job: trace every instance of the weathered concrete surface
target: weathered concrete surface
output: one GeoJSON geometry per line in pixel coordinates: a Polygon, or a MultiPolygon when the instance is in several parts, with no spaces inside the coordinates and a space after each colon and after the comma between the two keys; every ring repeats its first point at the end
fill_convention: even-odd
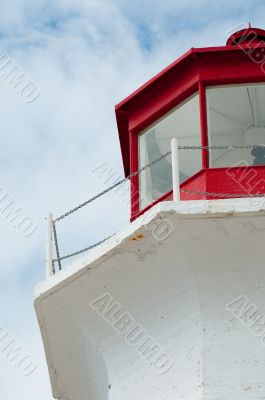
{"type": "Polygon", "coordinates": [[[71,400],[177,400],[258,400],[265,399],[265,347],[263,343],[261,326],[259,338],[249,327],[255,319],[246,305],[234,315],[226,306],[239,297],[245,296],[261,313],[265,314],[265,267],[264,259],[265,237],[265,199],[235,199],[228,200],[183,202],[179,204],[172,202],[165,202],[158,205],[101,246],[63,271],[37,287],[35,305],[44,343],[54,395],[56,399],[71,400]],[[153,338],[156,349],[144,357],[142,352],[126,342],[125,338],[130,328],[130,317],[145,330],[146,338],[153,338]],[[169,369],[164,371],[155,353],[157,346],[172,364],[169,369]],[[108,293],[113,301],[99,305],[95,300],[108,293]],[[126,311],[128,320],[122,326],[117,322],[126,311]],[[118,302],[122,309],[109,309],[118,302]]]}

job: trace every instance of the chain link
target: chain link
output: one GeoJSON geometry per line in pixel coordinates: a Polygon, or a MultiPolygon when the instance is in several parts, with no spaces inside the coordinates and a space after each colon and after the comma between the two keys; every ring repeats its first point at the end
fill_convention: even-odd
{"type": "MultiPolygon", "coordinates": [[[[169,151],[160,157],[142,167],[138,170],[132,173],[128,176],[122,179],[103,191],[84,202],[80,204],[76,207],[65,213],[53,221],[53,230],[55,246],[57,258],[52,260],[53,270],[53,274],[55,274],[55,262],[57,262],[60,270],[62,269],[61,265],[61,261],[75,256],[83,253],[97,247],[106,241],[114,235],[112,235],[90,246],[78,251],[62,257],[60,257],[57,233],[55,224],[70,215],[96,200],[129,180],[134,177],[138,175],[142,172],[146,170],[171,154],[171,151],[169,151]]],[[[258,147],[265,147],[265,145],[247,145],[243,146],[229,145],[226,146],[221,145],[217,146],[179,146],[178,149],[181,150],[242,150],[247,149],[249,150],[258,147]]],[[[215,197],[234,198],[261,197],[265,197],[265,194],[234,194],[222,193],[197,191],[180,189],[180,192],[195,195],[205,195],[215,197]]]]}
{"type": "Polygon", "coordinates": [[[83,249],[67,255],[65,256],[63,256],[53,260],[53,262],[58,262],[75,256],[83,253],[97,247],[102,244],[113,236],[115,235],[113,234],[110,236],[109,236],[102,240],[90,246],[83,249]]]}
{"type": "MultiPolygon", "coordinates": [[[[61,262],[59,250],[58,240],[56,228],[56,223],[54,220],[52,224],[53,230],[54,239],[56,252],[57,257],[56,262],[57,260],[59,269],[60,270],[62,269],[61,264],[61,262]]],[[[54,266],[54,262],[55,260],[53,260],[53,268],[54,266]]]]}
{"type": "Polygon", "coordinates": [[[94,196],[85,202],[81,204],[57,218],[53,222],[53,231],[57,257],[56,259],[53,259],[53,266],[54,262],[58,262],[59,270],[61,270],[61,261],[83,253],[92,249],[98,246],[107,240],[114,235],[112,235],[86,248],[81,250],[62,257],[60,257],[59,250],[58,240],[55,223],[61,220],[77,211],[83,207],[97,199],[127,181],[131,178],[137,175],[143,171],[154,165],[171,154],[171,150],[167,152],[157,159],[144,166],[139,170],[131,174],[127,177],[117,182],[108,188],[97,195],[94,196]]]}
{"type": "MultiPolygon", "coordinates": [[[[184,189],[180,189],[180,192],[188,194],[197,195],[205,195],[214,197],[235,198],[258,198],[265,197],[265,193],[259,194],[238,194],[220,193],[216,192],[200,191],[188,190],[184,189]]],[[[53,260],[53,267],[55,262],[58,262],[58,264],[63,260],[70,258],[83,253],[97,247],[105,242],[109,239],[114,236],[114,234],[110,236],[109,236],[102,240],[90,246],[83,249],[67,255],[54,259],[53,260]]],[[[58,242],[59,241],[55,240],[55,244],[56,242],[58,248],[58,242]]],[[[52,273],[55,273],[55,269],[54,272],[52,273]]]]}
{"type": "Polygon", "coordinates": [[[131,178],[136,176],[153,165],[154,165],[163,159],[171,154],[171,150],[157,159],[142,167],[142,168],[119,181],[114,184],[100,193],[94,196],[88,200],[69,211],[54,220],[57,222],[72,214],[85,206],[99,198],[117,187],[122,184],[131,179],[131,178]]]}
{"type": "Polygon", "coordinates": [[[179,146],[178,149],[181,150],[237,150],[252,149],[258,147],[265,147],[265,145],[248,145],[242,146],[230,145],[222,146],[224,145],[221,145],[217,146],[179,146]]]}
{"type": "Polygon", "coordinates": [[[55,260],[56,259],[52,259],[52,274],[55,275],[56,274],[55,261],[57,261],[57,259],[55,260]]]}
{"type": "Polygon", "coordinates": [[[184,189],[180,189],[180,192],[195,195],[205,195],[215,197],[235,198],[254,198],[265,197],[265,193],[259,194],[236,194],[222,193],[214,192],[200,191],[188,190],[184,189]]]}
{"type": "MultiPolygon", "coordinates": [[[[84,202],[54,220],[57,222],[72,214],[77,211],[101,197],[132,178],[138,175],[142,172],[159,162],[171,154],[171,150],[167,152],[160,157],[142,167],[138,170],[132,173],[128,176],[122,179],[103,191],[84,202]]],[[[221,146],[179,146],[178,149],[181,150],[233,150],[252,149],[258,147],[265,147],[265,145],[260,145],[262,146],[257,145],[235,146],[225,146],[219,145],[221,146]]]]}

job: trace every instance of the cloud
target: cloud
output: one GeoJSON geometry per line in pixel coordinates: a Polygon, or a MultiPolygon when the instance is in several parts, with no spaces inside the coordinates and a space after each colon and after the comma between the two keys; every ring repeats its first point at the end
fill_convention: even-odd
{"type": "MultiPolygon", "coordinates": [[[[152,1],[102,0],[37,0],[31,3],[25,0],[3,1],[1,5],[0,26],[0,48],[9,54],[41,88],[41,95],[32,105],[26,104],[0,79],[0,109],[1,131],[0,162],[0,182],[36,220],[39,228],[33,236],[27,239],[20,238],[4,218],[0,222],[1,245],[1,320],[25,345],[39,359],[40,367],[34,378],[22,379],[1,360],[0,365],[2,380],[0,391],[3,398],[48,400],[50,391],[41,341],[32,306],[32,293],[33,285],[44,278],[44,214],[51,210],[57,216],[105,188],[90,171],[102,161],[108,161],[118,170],[123,171],[114,111],[114,105],[190,47],[225,43],[227,30],[251,18],[258,23],[264,16],[264,6],[257,2],[258,11],[252,1],[250,17],[246,16],[250,7],[246,1],[233,3],[223,0],[215,4],[207,0],[197,0],[189,3],[166,0],[156,3],[152,1]]],[[[112,193],[60,223],[58,230],[62,254],[84,247],[120,229],[129,222],[129,211],[112,193]]]]}

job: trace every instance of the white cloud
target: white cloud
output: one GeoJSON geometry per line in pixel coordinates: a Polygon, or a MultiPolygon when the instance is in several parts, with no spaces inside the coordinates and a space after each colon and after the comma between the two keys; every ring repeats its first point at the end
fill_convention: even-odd
{"type": "MultiPolygon", "coordinates": [[[[4,186],[28,211],[38,221],[39,229],[32,237],[23,240],[5,220],[0,220],[1,252],[1,319],[25,344],[39,360],[40,366],[37,373],[31,378],[18,377],[15,371],[0,360],[1,380],[0,395],[6,399],[48,399],[50,390],[40,337],[31,305],[33,284],[44,278],[44,237],[43,218],[45,213],[51,210],[57,215],[83,201],[104,188],[90,172],[96,165],[106,160],[123,172],[114,111],[115,104],[190,47],[225,43],[227,30],[242,21],[242,14],[239,21],[228,13],[223,23],[210,19],[216,12],[216,5],[206,0],[187,3],[167,0],[156,4],[152,0],[131,2],[122,0],[105,1],[75,0],[37,0],[33,2],[22,0],[3,0],[1,5],[0,26],[0,47],[9,53],[41,88],[41,95],[34,104],[26,104],[0,80],[0,110],[1,132],[0,161],[0,186],[4,186]],[[203,21],[202,13],[208,14],[209,21],[195,28],[177,20],[175,31],[165,28],[169,17],[171,27],[173,15],[184,17],[186,11],[191,13],[193,20],[203,21]],[[139,34],[141,27],[151,31],[151,47],[143,48],[139,34]]],[[[62,252],[71,251],[100,239],[128,223],[129,211],[111,194],[72,217],[62,222],[59,230],[62,252]]],[[[260,22],[264,14],[264,8],[260,8],[259,16],[253,15],[253,19],[260,22]]],[[[242,6],[248,3],[235,1],[232,8],[242,6]]],[[[230,2],[223,0],[222,4],[227,8],[230,2]]]]}

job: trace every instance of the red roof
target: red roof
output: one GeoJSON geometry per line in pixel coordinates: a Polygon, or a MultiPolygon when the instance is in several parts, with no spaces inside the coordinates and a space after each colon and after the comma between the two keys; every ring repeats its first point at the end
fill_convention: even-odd
{"type": "Polygon", "coordinates": [[[117,105],[115,109],[125,173],[127,177],[130,172],[130,158],[129,137],[130,131],[138,133],[178,104],[181,101],[191,93],[195,91],[199,81],[203,81],[206,84],[217,84],[258,81],[265,81],[265,76],[259,61],[253,62],[253,53],[248,53],[248,38],[252,49],[253,36],[256,31],[258,39],[258,45],[255,41],[255,49],[264,48],[265,31],[258,29],[250,28],[236,33],[229,38],[226,46],[203,48],[192,48],[179,58],[117,105]],[[238,42],[242,38],[242,44],[236,45],[232,43],[238,42]]]}

